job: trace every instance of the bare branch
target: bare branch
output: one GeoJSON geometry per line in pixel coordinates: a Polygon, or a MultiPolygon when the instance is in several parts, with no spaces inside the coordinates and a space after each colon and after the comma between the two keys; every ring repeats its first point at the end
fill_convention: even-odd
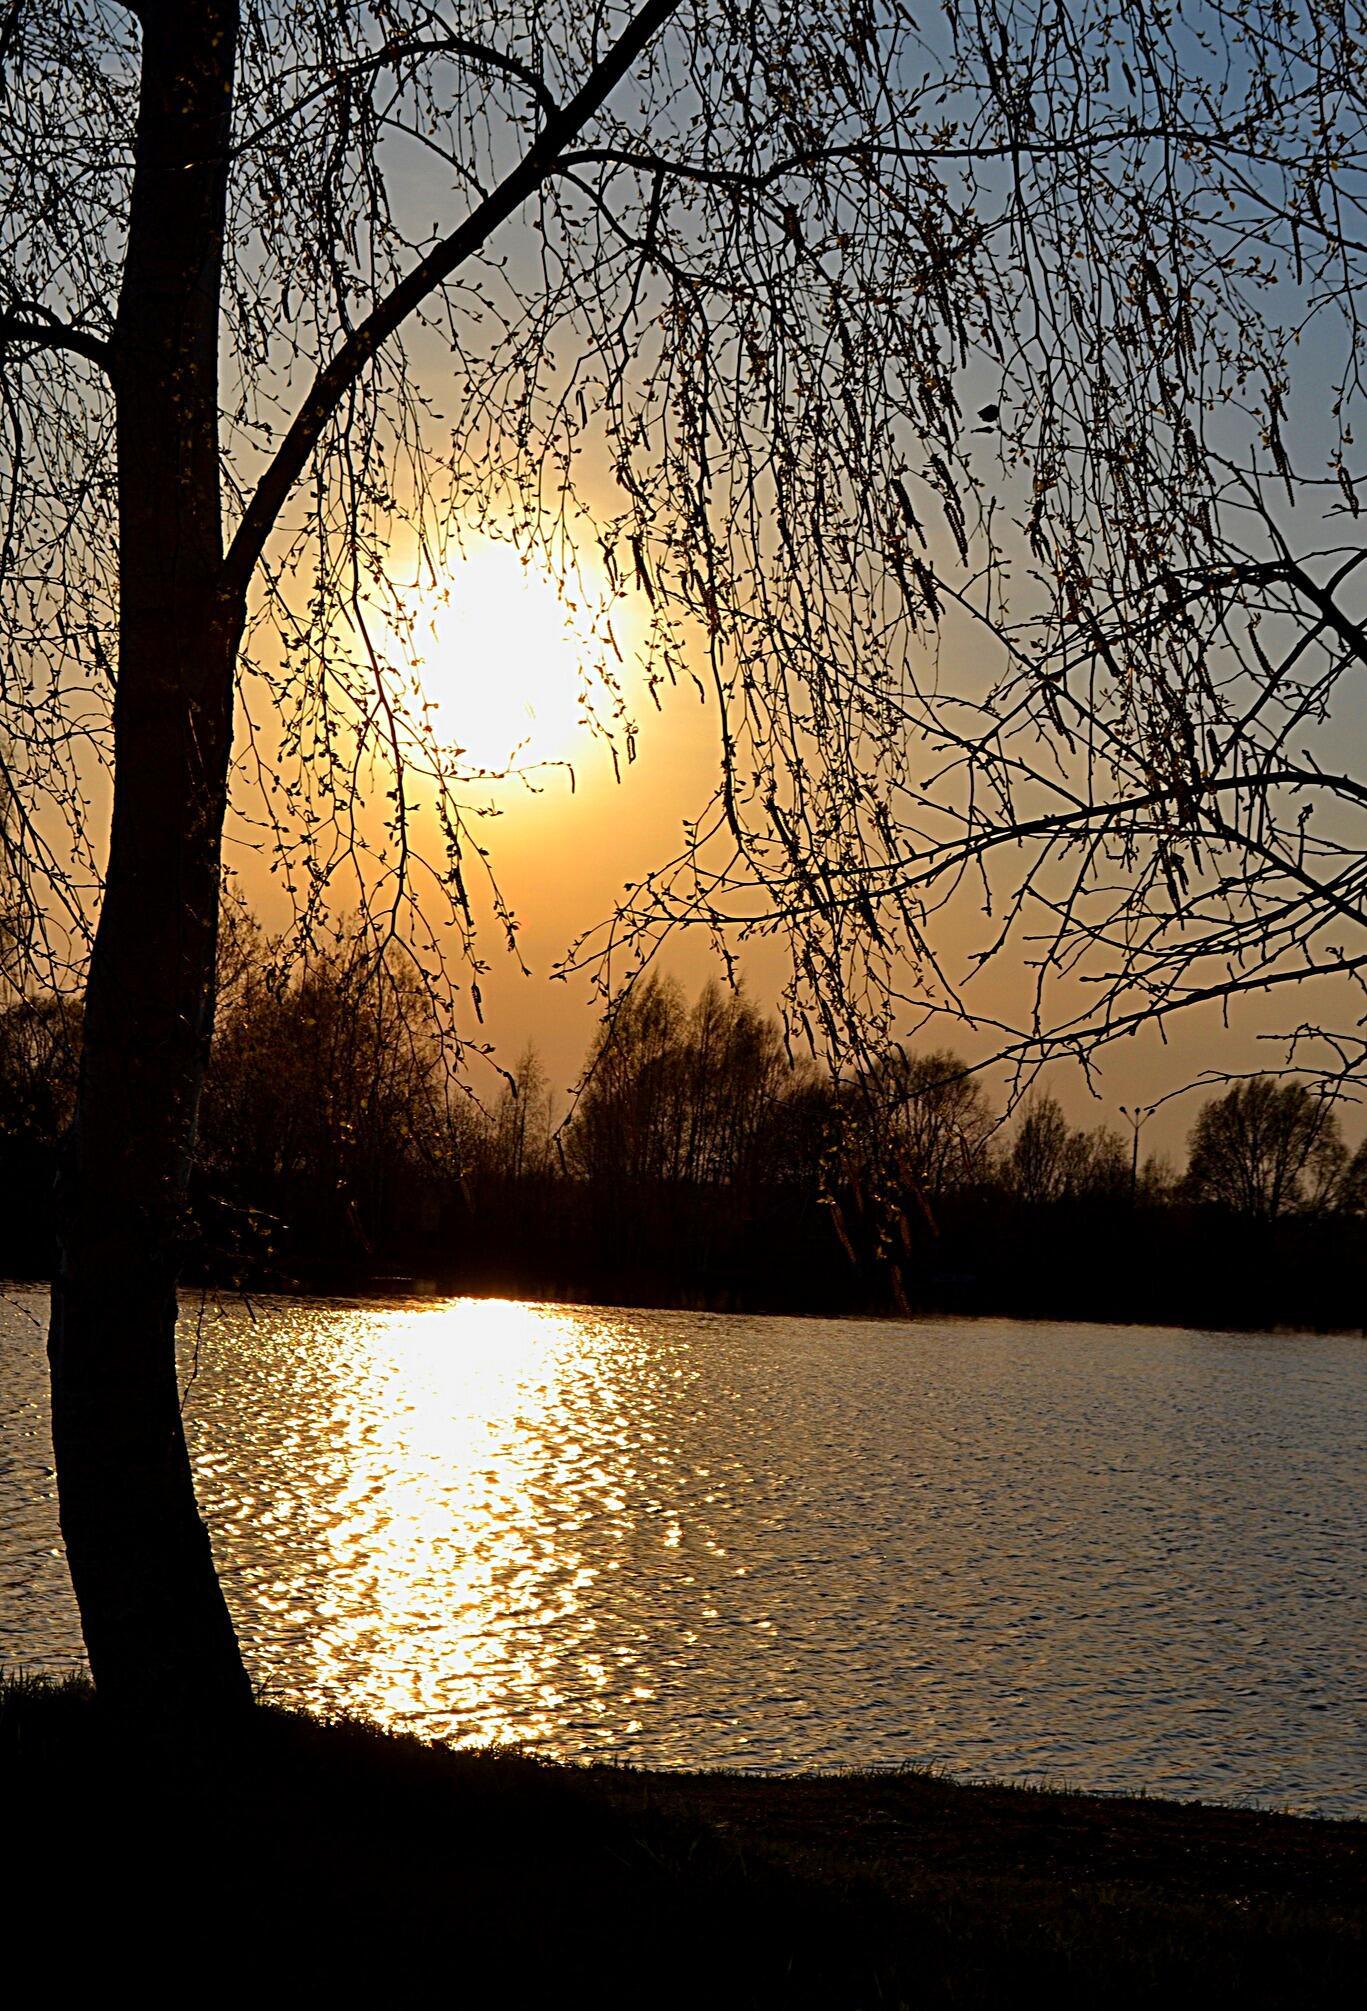
{"type": "Polygon", "coordinates": [[[291,124],[301,112],[331,96],[348,83],[433,56],[445,56],[462,59],[502,75],[526,88],[548,121],[558,115],[559,106],[538,71],[511,54],[469,38],[448,34],[392,40],[373,54],[357,60],[289,104],[277,116],[254,128],[233,146],[233,157],[240,157],[291,124]]]}
{"type": "Polygon", "coordinates": [[[681,0],[649,0],[574,96],[546,125],[521,162],[468,218],[444,239],[369,312],[319,373],[243,515],[225,562],[224,585],[229,595],[242,595],[279,513],[328,422],[379,348],[430,295],[484,245],[493,232],[541,185],[557,161],[676,10],[681,0]]]}
{"type": "Polygon", "coordinates": [[[43,351],[64,351],[78,355],[94,363],[107,372],[113,369],[113,352],[111,343],[86,330],[65,324],[55,318],[43,318],[41,309],[29,308],[23,311],[0,314],[0,347],[11,346],[43,351]]]}

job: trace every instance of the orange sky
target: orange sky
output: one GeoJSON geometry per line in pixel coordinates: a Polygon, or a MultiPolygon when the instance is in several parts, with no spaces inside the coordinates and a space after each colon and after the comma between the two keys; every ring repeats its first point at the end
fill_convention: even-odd
{"type": "MultiPolygon", "coordinates": [[[[628,606],[613,617],[626,645],[625,697],[638,727],[637,758],[615,779],[609,751],[585,734],[571,735],[561,750],[574,759],[574,788],[565,770],[551,766],[525,781],[471,785],[469,799],[497,805],[500,815],[478,824],[505,896],[520,921],[520,950],[531,971],[524,977],[504,950],[486,898],[476,897],[486,926],[485,1031],[505,1065],[534,1042],[563,1100],[595,1031],[598,1009],[586,976],[553,983],[549,974],[575,934],[606,918],[626,881],[638,879],[679,849],[682,821],[702,810],[716,778],[718,727],[714,709],[689,680],[661,691],[659,710],[650,701],[631,653],[633,618],[628,606]]],[[[1120,1104],[1147,1104],[1208,1068],[1255,1069],[1276,1059],[1256,1035],[1269,1022],[1254,1000],[1240,1005],[1227,1031],[1213,1009],[1170,1024],[1167,1045],[1151,1030],[1108,1051],[1094,1097],[1077,1069],[1055,1068],[1048,1082],[1076,1124],[1119,1123],[1120,1104]]],[[[457,613],[446,614],[443,649],[465,661],[434,663],[425,676],[447,732],[460,733],[462,680],[469,679],[473,712],[488,711],[489,688],[496,685],[501,717],[530,674],[516,651],[551,647],[533,626],[520,640],[516,620],[500,621],[497,584],[491,618],[487,587],[464,628],[457,613]]],[[[970,995],[984,1012],[1013,1018],[1023,1002],[1024,977],[1017,953],[984,972],[970,995]]],[[[268,926],[282,926],[286,911],[264,861],[234,850],[242,888],[268,926]]],[[[1200,1092],[1162,1108],[1145,1132],[1145,1147],[1180,1158],[1200,1092]]],[[[775,1001],[784,966],[781,946],[771,942],[742,955],[741,968],[752,994],[768,1005],[775,1001]]],[[[678,934],[660,961],[694,990],[714,969],[702,937],[678,934]]],[[[952,961],[984,938],[982,918],[970,905],[946,919],[942,942],[952,961]]],[[[940,1034],[922,1034],[919,1046],[945,1044],[975,1060],[991,1052],[991,1036],[946,1023],[940,1034]]],[[[1352,1137],[1361,1129],[1349,1112],[1344,1127],[1352,1137]]]]}

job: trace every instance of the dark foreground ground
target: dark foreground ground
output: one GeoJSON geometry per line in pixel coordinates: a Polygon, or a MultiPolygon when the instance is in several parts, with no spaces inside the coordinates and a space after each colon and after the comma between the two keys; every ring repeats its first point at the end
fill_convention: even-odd
{"type": "Polygon", "coordinates": [[[455,1754],[348,1723],[326,1727],[264,1709],[232,1743],[109,1731],[85,1690],[19,1683],[0,1689],[1,1987],[12,2002],[103,2002],[186,2003],[522,2006],[817,2006],[830,2008],[1184,2003],[1312,2007],[1363,2001],[1367,1828],[1201,1806],[959,1786],[917,1773],[769,1779],[554,1767],[522,1758],[455,1754]],[[33,1984],[10,1994],[34,1962],[33,1984]]]}

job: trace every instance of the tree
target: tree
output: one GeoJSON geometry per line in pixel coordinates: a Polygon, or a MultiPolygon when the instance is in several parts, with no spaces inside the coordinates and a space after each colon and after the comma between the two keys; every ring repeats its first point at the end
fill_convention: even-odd
{"type": "Polygon", "coordinates": [[[898,1047],[846,1084],[840,1107],[844,1122],[844,1176],[866,1192],[883,1192],[900,1206],[909,1189],[926,1201],[981,1183],[986,1173],[996,1120],[981,1083],[958,1055],[944,1048],[916,1055],[898,1047]]]}
{"type": "Polygon", "coordinates": [[[1090,1133],[1070,1128],[1057,1101],[1049,1096],[1031,1095],[1026,1101],[1006,1159],[1006,1174],[1018,1197],[1030,1204],[1049,1204],[1086,1195],[1115,1200],[1132,1192],[1131,1153],[1117,1133],[1104,1126],[1090,1133]]]}
{"type": "Polygon", "coordinates": [[[793,1086],[793,1067],[784,1052],[780,1029],[740,992],[728,991],[712,980],[703,987],[688,1017],[679,1058],[680,1079],[671,1175],[687,1183],[739,1188],[754,1181],[767,1146],[778,1105],[793,1086]]]}
{"type": "Polygon", "coordinates": [[[1068,1191],[1077,1156],[1063,1113],[1056,1100],[1048,1096],[1032,1099],[1025,1108],[1012,1143],[1009,1163],[1013,1187],[1025,1202],[1046,1204],[1057,1201],[1068,1191]]]}
{"type": "Polygon", "coordinates": [[[603,1025],[585,1069],[583,1086],[566,1138],[567,1163],[609,1195],[654,1184],[739,1185],[751,1177],[772,1136],[781,1103],[804,1081],[785,1055],[780,1030],[742,995],[708,982],[690,1010],[676,981],[651,975],[621,996],[603,1025]]]}
{"type": "Polygon", "coordinates": [[[1186,1185],[1197,1200],[1218,1204],[1254,1221],[1267,1224],[1291,1212],[1315,1211],[1334,1205],[1350,1184],[1350,1163],[1335,1112],[1328,1100],[1297,1081],[1278,1083],[1262,1076],[1239,1084],[1203,1105],[1191,1133],[1186,1185]]]}
{"type": "Polygon", "coordinates": [[[80,1038],[79,1015],[70,999],[21,996],[0,1010],[0,1103],[7,1135],[54,1150],[69,1122],[74,1104],[76,1064],[80,1038]]]}
{"type": "Polygon", "coordinates": [[[1275,5],[1109,8],[1083,0],[846,8],[646,0],[639,10],[315,0],[7,0],[0,12],[7,179],[0,231],[5,689],[15,845],[39,961],[86,984],[78,1110],[66,1154],[52,1326],[53,1422],[63,1529],[96,1683],[106,1696],[235,1709],[249,1691],[192,1493],[172,1352],[187,1182],[211,1030],[222,839],[235,737],[307,936],[337,877],[368,858],[373,895],[431,972],[438,887],[473,958],[466,864],[483,869],[452,750],[435,747],[397,658],[408,605],[391,550],[405,520],[429,581],[461,524],[494,523],[568,564],[577,534],[653,609],[652,677],[700,672],[721,712],[719,793],[674,864],[632,890],[606,941],[648,955],[670,922],[793,939],[789,1026],[860,1067],[890,1040],[896,1015],[966,1011],[934,935],[955,892],[986,881],[994,940],[1049,933],[1033,1004],[1000,1041],[1021,1066],[1088,1049],[1208,998],[1367,969],[1324,932],[1361,928],[1356,827],[1365,792],[1325,751],[1337,684],[1367,652],[1347,598],[1358,556],[1315,543],[1329,498],[1355,514],[1363,152],[1361,34],[1350,9],[1275,5]],[[1295,430],[1288,322],[1334,383],[1309,435],[1295,430]],[[419,784],[435,800],[444,852],[426,868],[411,813],[419,784]],[[87,816],[112,770],[109,842],[87,816]],[[1281,493],[1303,504],[1301,547],[1285,531],[1281,493]],[[454,194],[404,173],[436,161],[454,194]],[[103,881],[92,942],[85,890],[103,881]],[[1102,973],[1082,1007],[1066,987],[1102,973]],[[388,806],[381,841],[364,802],[388,806]]]}
{"type": "Polygon", "coordinates": [[[584,1083],[566,1139],[566,1159],[574,1170],[606,1191],[657,1182],[667,1176],[678,1129],[673,1109],[679,1082],[679,1054],[683,1043],[686,1012],[678,982],[652,974],[624,994],[601,1030],[586,1067],[584,1083]]]}
{"type": "MultiPolygon", "coordinates": [[[[96,1686],[113,1701],[235,1709],[250,1690],[194,1499],[176,1385],[174,1339],[184,1205],[211,1029],[222,835],[232,745],[234,688],[252,581],[300,474],[339,458],[350,508],[362,510],[376,422],[363,406],[376,354],[543,184],[675,7],[651,0],[613,41],[585,53],[579,87],[555,109],[528,63],[378,6],[366,20],[307,5],[239,10],[236,0],[48,9],[19,3],[4,12],[11,179],[1,322],[8,412],[35,415],[35,433],[11,430],[12,508],[37,502],[25,552],[9,554],[10,635],[39,656],[54,620],[64,637],[85,618],[102,668],[114,602],[118,660],[112,711],[113,820],[87,984],[78,1109],[65,1166],[50,1350],[61,1522],[96,1686]],[[444,54],[458,64],[457,96],[487,80],[529,93],[540,131],[493,193],[400,276],[403,235],[374,183],[377,81],[444,54]],[[259,412],[275,361],[263,315],[295,287],[303,295],[286,340],[308,327],[328,349],[280,438],[259,412]],[[263,426],[269,452],[245,495],[230,437],[263,426]],[[226,317],[239,376],[237,407],[219,412],[219,344],[226,317]],[[89,157],[97,194],[67,179],[71,145],[89,157]],[[238,506],[232,541],[225,539],[224,474],[238,506]],[[309,161],[318,140],[329,150],[316,181],[309,161]],[[70,531],[68,557],[52,539],[57,521],[70,531]],[[351,311],[362,285],[372,295],[359,319],[351,311]]],[[[333,603],[324,587],[310,607],[325,628],[333,603]]]]}
{"type": "Polygon", "coordinates": [[[959,1057],[946,1049],[913,1057],[896,1055],[889,1074],[897,1092],[897,1106],[891,1142],[903,1178],[929,1195],[940,1195],[982,1181],[996,1121],[979,1078],[968,1073],[959,1057]]]}
{"type": "Polygon", "coordinates": [[[501,1179],[516,1181],[546,1173],[552,1165],[553,1099],[545,1069],[533,1044],[528,1044],[519,1058],[511,1078],[500,1095],[486,1147],[486,1156],[501,1179]]]}
{"type": "Polygon", "coordinates": [[[442,1031],[427,994],[404,959],[360,926],[292,968],[283,946],[244,929],[240,920],[220,948],[217,1026],[199,1126],[198,1165],[210,1198],[252,1219],[265,1217],[311,1231],[315,1248],[370,1250],[425,1191],[451,1185],[458,1176],[459,1150],[442,1031]]]}
{"type": "Polygon", "coordinates": [[[1155,1161],[1150,1158],[1137,1178],[1132,1156],[1133,1148],[1113,1128],[1102,1126],[1089,1135],[1088,1163],[1084,1185],[1087,1192],[1100,1198],[1113,1201],[1124,1199],[1136,1200],[1141,1191],[1148,1197],[1161,1190],[1162,1176],[1155,1161]]]}

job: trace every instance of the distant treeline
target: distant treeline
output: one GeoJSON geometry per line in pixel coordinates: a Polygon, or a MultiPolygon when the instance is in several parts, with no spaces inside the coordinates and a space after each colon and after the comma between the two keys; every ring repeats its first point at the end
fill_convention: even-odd
{"type": "MultiPolygon", "coordinates": [[[[360,934],[289,969],[258,930],[239,921],[228,937],[187,1244],[187,1273],[224,1283],[341,1291],[427,1280],[442,1288],[604,1301],[809,1311],[941,1310],[1178,1321],[1214,1325],[1355,1325],[1367,1321],[1367,1151],[1347,1152],[1332,1105],[1296,1081],[1246,1080],[1211,1098],[1196,1117],[1184,1170],[1136,1158],[1131,1138],[1111,1128],[1072,1129],[1053,1098],[1036,1094],[1004,1122],[980,1080],[952,1052],[892,1053],[877,1069],[842,1083],[786,1051],[779,1027],[743,996],[710,983],[691,1003],[671,979],[647,978],[624,998],[595,1041],[573,1109],[558,1110],[535,1052],[527,1052],[497,1095],[481,1105],[451,1070],[436,1006],[410,967],[360,934]]],[[[0,1010],[0,1265],[12,1275],[39,1275],[53,1262],[53,1191],[74,1094],[78,1010],[67,1000],[16,998],[0,1010]]]]}

